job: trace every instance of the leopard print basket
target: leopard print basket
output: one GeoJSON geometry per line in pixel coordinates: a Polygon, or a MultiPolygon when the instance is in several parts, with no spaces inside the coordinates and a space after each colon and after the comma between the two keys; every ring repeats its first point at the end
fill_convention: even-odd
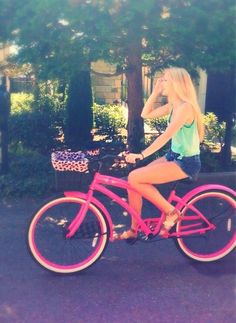
{"type": "Polygon", "coordinates": [[[88,165],[89,159],[85,157],[88,157],[95,156],[99,154],[99,149],[95,149],[97,150],[87,150],[85,153],[81,151],[74,152],[68,151],[70,150],[52,152],[51,156],[51,160],[53,167],[56,171],[67,171],[86,172],[88,169],[88,165]]]}

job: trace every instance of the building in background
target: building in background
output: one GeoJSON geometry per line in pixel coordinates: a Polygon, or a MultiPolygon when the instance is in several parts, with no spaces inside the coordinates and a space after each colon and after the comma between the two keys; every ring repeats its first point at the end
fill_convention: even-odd
{"type": "Polygon", "coordinates": [[[125,87],[124,81],[123,74],[116,74],[116,66],[107,63],[101,60],[98,61],[91,64],[92,72],[92,80],[93,92],[94,98],[96,103],[102,104],[118,102],[124,99],[123,87],[125,87]]]}

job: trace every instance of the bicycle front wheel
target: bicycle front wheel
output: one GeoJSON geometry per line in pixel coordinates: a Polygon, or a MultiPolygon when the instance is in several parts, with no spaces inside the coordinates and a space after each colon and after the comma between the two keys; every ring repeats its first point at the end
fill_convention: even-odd
{"type": "Polygon", "coordinates": [[[66,274],[81,271],[89,267],[99,259],[105,249],[108,242],[109,231],[106,220],[101,212],[94,205],[90,203],[84,220],[75,234],[71,238],[67,238],[67,228],[78,213],[80,209],[86,201],[80,198],[68,197],[61,197],[46,204],[36,213],[31,221],[28,232],[28,245],[32,255],[37,262],[45,268],[54,272],[66,274]]]}
{"type": "Polygon", "coordinates": [[[222,258],[231,252],[236,247],[236,206],[235,197],[234,197],[223,191],[207,191],[195,196],[194,196],[188,201],[187,206],[183,208],[182,213],[186,218],[179,222],[176,227],[176,232],[180,233],[184,231],[184,228],[191,227],[194,229],[203,229],[207,227],[207,222],[196,216],[195,212],[188,208],[190,205],[196,208],[211,223],[215,226],[215,229],[209,230],[202,234],[198,233],[181,237],[177,239],[177,244],[185,255],[198,261],[208,262],[217,260],[222,258]]]}

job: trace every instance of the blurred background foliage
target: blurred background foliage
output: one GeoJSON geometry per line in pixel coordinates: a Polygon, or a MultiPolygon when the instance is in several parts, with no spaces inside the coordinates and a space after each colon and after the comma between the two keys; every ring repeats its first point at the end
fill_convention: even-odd
{"type": "Polygon", "coordinates": [[[89,1],[77,0],[0,0],[0,44],[10,44],[15,46],[15,52],[6,69],[9,74],[12,70],[27,66],[25,74],[34,80],[33,94],[16,94],[11,96],[12,108],[9,125],[10,173],[0,176],[0,194],[10,196],[16,194],[21,195],[46,193],[53,183],[53,173],[50,164],[50,153],[52,149],[59,149],[70,146],[75,149],[92,140],[91,129],[95,139],[104,140],[113,145],[117,142],[129,145],[129,150],[138,150],[152,140],[153,131],[162,132],[165,125],[165,120],[153,121],[147,124],[150,133],[144,139],[144,125],[140,115],[144,100],[142,88],[142,66],[149,66],[151,76],[161,69],[171,65],[182,66],[188,69],[193,76],[197,76],[197,67],[203,68],[209,75],[214,72],[220,72],[224,75],[232,77],[227,94],[218,109],[221,115],[220,122],[213,113],[206,115],[205,120],[207,131],[206,139],[202,147],[203,171],[213,171],[225,169],[226,164],[232,168],[230,144],[236,140],[231,137],[236,132],[232,117],[235,107],[235,53],[236,41],[235,37],[236,23],[235,17],[236,9],[234,0],[183,1],[169,0],[164,1],[148,0],[144,1],[122,0],[93,0],[89,1]],[[114,63],[117,67],[117,73],[124,73],[128,82],[127,94],[129,114],[129,122],[124,121],[123,108],[117,105],[101,106],[94,104],[90,77],[91,63],[99,59],[114,63]],[[223,152],[226,157],[222,161],[219,151],[224,141],[223,152]],[[42,176],[41,170],[45,172],[42,176]]]}
{"type": "MultiPolygon", "coordinates": [[[[55,174],[50,161],[50,155],[53,150],[64,149],[65,145],[63,141],[65,122],[65,109],[64,102],[60,97],[49,94],[45,95],[45,87],[42,85],[41,90],[44,94],[39,96],[36,104],[31,94],[20,93],[11,95],[12,109],[9,122],[10,150],[10,172],[0,176],[0,197],[10,197],[33,196],[37,197],[46,196],[53,193],[55,189],[55,174]]],[[[94,115],[93,136],[99,146],[105,147],[109,152],[112,146],[113,153],[118,153],[127,145],[127,131],[126,108],[120,105],[95,105],[93,106],[94,115]]],[[[219,122],[215,114],[209,113],[205,115],[204,120],[206,127],[206,138],[202,146],[202,156],[203,164],[202,171],[219,171],[222,169],[220,161],[219,152],[224,139],[225,123],[219,122]]],[[[150,144],[157,136],[165,130],[167,118],[161,118],[158,120],[148,120],[146,126],[147,133],[145,137],[145,145],[150,144]]],[[[149,159],[150,161],[155,158],[164,154],[169,149],[167,145],[149,159]]]]}

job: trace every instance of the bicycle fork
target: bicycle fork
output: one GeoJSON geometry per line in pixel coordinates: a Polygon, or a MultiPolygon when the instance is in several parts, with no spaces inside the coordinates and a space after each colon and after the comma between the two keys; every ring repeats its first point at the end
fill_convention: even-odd
{"type": "Polygon", "coordinates": [[[86,203],[84,203],[81,207],[79,211],[73,220],[70,224],[67,229],[68,231],[67,235],[66,233],[66,238],[71,238],[76,232],[80,226],[84,219],[88,210],[91,198],[93,193],[92,190],[88,193],[86,203]]]}

